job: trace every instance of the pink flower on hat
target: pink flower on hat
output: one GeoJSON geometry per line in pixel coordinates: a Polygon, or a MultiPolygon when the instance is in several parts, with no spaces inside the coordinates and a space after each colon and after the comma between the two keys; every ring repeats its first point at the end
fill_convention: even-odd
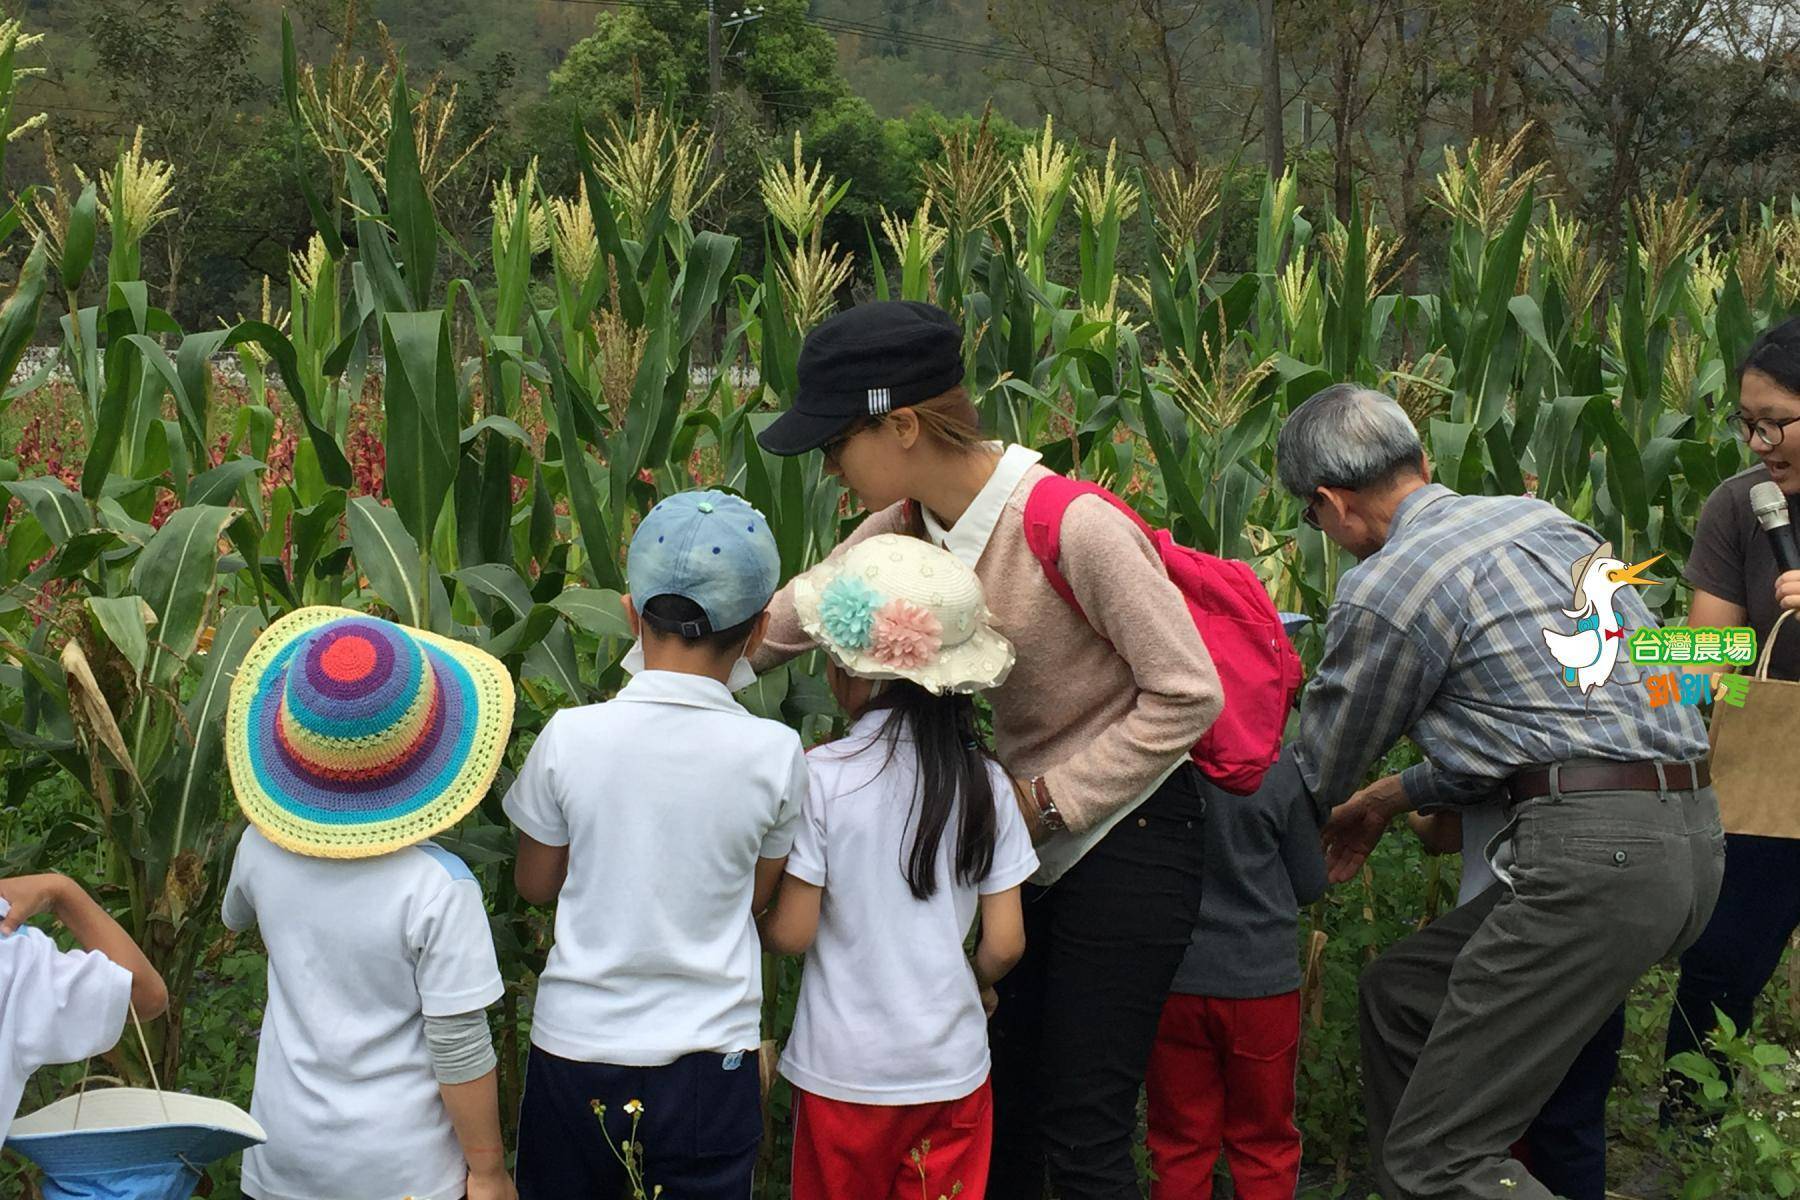
{"type": "Polygon", "coordinates": [[[895,669],[910,670],[922,668],[935,659],[941,647],[942,627],[937,617],[925,608],[897,598],[876,611],[869,652],[878,662],[895,669]]]}

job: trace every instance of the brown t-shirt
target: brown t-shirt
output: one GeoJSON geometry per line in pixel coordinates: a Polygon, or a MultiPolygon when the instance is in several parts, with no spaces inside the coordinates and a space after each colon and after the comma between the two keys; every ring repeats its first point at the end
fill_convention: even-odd
{"type": "MultiPolygon", "coordinates": [[[[1780,611],[1774,594],[1778,571],[1770,544],[1752,512],[1749,496],[1751,486],[1771,478],[1760,463],[1727,479],[1706,499],[1697,524],[1693,547],[1683,575],[1690,585],[1748,610],[1748,623],[1756,631],[1759,654],[1780,611]]],[[[1770,662],[1769,676],[1791,680],[1800,678],[1800,615],[1785,622],[1770,662]]],[[[1788,495],[1789,513],[1800,538],[1800,495],[1788,495]]]]}

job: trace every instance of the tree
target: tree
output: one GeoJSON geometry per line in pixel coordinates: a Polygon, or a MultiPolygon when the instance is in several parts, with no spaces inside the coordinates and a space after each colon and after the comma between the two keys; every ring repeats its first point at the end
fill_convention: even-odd
{"type": "MultiPolygon", "coordinates": [[[[655,103],[672,94],[682,122],[698,121],[709,116],[708,13],[704,6],[659,5],[601,10],[594,33],[572,46],[563,64],[550,74],[551,98],[572,106],[592,124],[609,116],[624,117],[637,103],[655,103]]],[[[830,105],[851,91],[837,67],[836,46],[829,33],[806,21],[806,0],[764,0],[766,13],[759,19],[725,31],[724,88],[745,91],[767,120],[774,124],[830,105]]]]}
{"type": "MultiPolygon", "coordinates": [[[[155,237],[164,259],[163,304],[175,311],[200,246],[219,247],[222,233],[240,237],[239,252],[245,258],[273,239],[265,258],[280,264],[287,248],[280,243],[283,231],[267,218],[287,206],[271,198],[271,208],[234,209],[219,182],[267,136],[261,123],[243,112],[265,90],[250,68],[254,41],[249,29],[245,0],[207,0],[194,12],[179,0],[94,0],[89,21],[89,37],[110,104],[143,126],[147,148],[175,166],[170,218],[158,227],[155,237]],[[249,227],[243,213],[257,212],[257,225],[249,227]]],[[[271,197],[283,190],[285,174],[266,181],[271,197]]],[[[130,141],[132,130],[116,127],[114,136],[130,141]]],[[[109,165],[113,146],[106,146],[102,160],[109,165]]]]}
{"type": "Polygon", "coordinates": [[[1102,146],[1115,137],[1143,159],[1173,161],[1190,170],[1210,154],[1232,153],[1250,142],[1259,121],[1258,88],[1241,82],[1257,73],[1252,57],[1253,30],[1240,8],[1197,0],[993,0],[991,11],[996,26],[1037,65],[1022,78],[1031,85],[1040,106],[1088,144],[1102,146]]]}
{"type": "Polygon", "coordinates": [[[1589,195],[1593,216],[1610,241],[1617,236],[1623,207],[1651,184],[1682,174],[1703,172],[1722,160],[1730,162],[1733,149],[1763,159],[1785,153],[1796,116],[1793,90],[1800,53],[1800,4],[1793,0],[1578,0],[1565,6],[1520,47],[1546,99],[1566,109],[1578,130],[1592,138],[1600,160],[1589,195]],[[1770,121],[1778,135],[1757,134],[1746,125],[1755,117],[1770,121]]]}

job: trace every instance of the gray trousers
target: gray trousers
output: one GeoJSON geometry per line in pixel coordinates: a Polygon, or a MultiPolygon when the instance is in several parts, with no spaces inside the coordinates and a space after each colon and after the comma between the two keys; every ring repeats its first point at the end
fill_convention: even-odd
{"type": "Polygon", "coordinates": [[[1558,1086],[1579,1052],[1649,966],[1680,953],[1700,935],[1714,907],[1722,875],[1724,844],[1715,795],[1707,788],[1692,792],[1617,791],[1528,798],[1513,812],[1511,886],[1500,885],[1391,947],[1361,974],[1359,995],[1365,1102],[1378,1183],[1386,1200],[1553,1200],[1508,1152],[1558,1086]]]}

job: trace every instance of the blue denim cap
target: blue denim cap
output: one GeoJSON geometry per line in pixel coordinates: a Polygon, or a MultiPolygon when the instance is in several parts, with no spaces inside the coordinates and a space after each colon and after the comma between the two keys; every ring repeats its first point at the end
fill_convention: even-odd
{"type": "Polygon", "coordinates": [[[704,611],[711,632],[725,630],[756,617],[766,609],[779,584],[780,568],[779,554],[766,518],[745,500],[721,491],[688,491],[665,498],[646,515],[636,531],[628,553],[627,576],[633,600],[640,612],[648,601],[660,595],[677,595],[691,600],[704,611]]]}

